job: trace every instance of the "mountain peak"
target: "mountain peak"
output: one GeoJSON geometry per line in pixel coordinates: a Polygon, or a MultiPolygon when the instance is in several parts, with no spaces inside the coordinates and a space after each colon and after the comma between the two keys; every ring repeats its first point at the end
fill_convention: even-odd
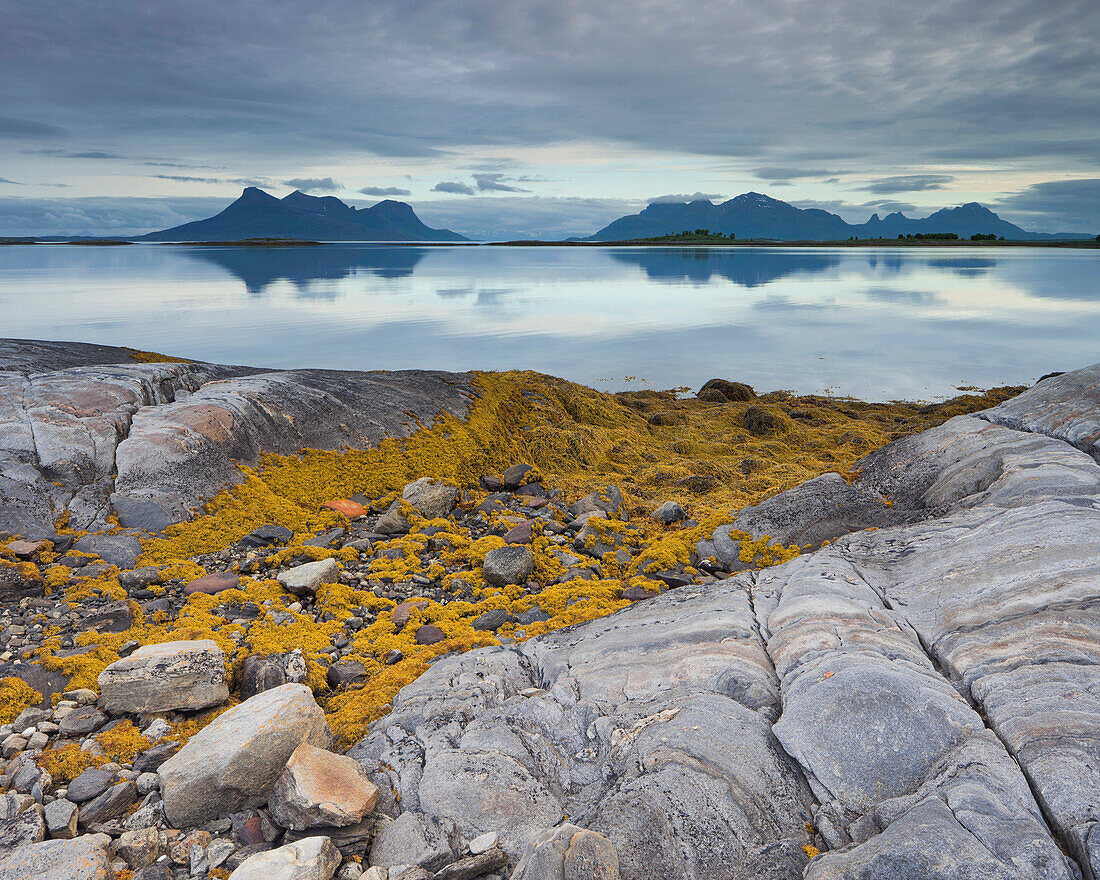
{"type": "Polygon", "coordinates": [[[329,241],[463,241],[464,237],[448,230],[431,228],[423,224],[409,205],[388,200],[373,207],[357,210],[334,196],[312,196],[297,190],[280,199],[256,187],[247,187],[236,201],[216,216],[147,235],[141,238],[154,241],[229,241],[252,238],[272,238],[329,241]]]}

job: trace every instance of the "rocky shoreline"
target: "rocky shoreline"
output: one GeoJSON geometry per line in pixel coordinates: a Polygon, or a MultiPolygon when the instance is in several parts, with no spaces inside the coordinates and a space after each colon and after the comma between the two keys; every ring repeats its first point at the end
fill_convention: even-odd
{"type": "Polygon", "coordinates": [[[1100,365],[1045,379],[1031,389],[922,409],[764,396],[734,382],[710,382],[694,402],[647,394],[610,398],[542,376],[275,371],[164,360],[128,349],[0,339],[0,791],[0,880],[29,877],[439,880],[579,878],[1094,878],[1100,875],[1100,638],[1100,365]],[[711,453],[739,460],[732,480],[699,446],[708,431],[711,453]]]}

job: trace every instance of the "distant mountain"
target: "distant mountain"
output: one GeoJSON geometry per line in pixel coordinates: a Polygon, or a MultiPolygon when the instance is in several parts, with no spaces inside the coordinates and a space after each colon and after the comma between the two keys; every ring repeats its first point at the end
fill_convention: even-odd
{"type": "Polygon", "coordinates": [[[1085,234],[1048,234],[1027,232],[977,203],[942,209],[923,219],[911,219],[898,212],[880,218],[876,213],[865,224],[849,224],[838,215],[819,209],[801,209],[763,194],[749,192],[717,205],[707,200],[678,203],[659,202],[651,204],[640,213],[619,218],[587,239],[591,241],[616,241],[649,238],[697,229],[736,235],[740,239],[762,239],[788,241],[836,241],[851,238],[895,238],[900,234],[935,233],[955,233],[964,239],[976,234],[994,234],[1010,240],[1081,239],[1093,237],[1085,234]]]}
{"type": "Polygon", "coordinates": [[[255,187],[247,187],[237,200],[213,217],[141,236],[138,241],[231,241],[252,238],[275,238],[332,241],[465,241],[465,237],[449,230],[431,228],[422,223],[408,204],[388,199],[368,208],[357,209],[334,197],[315,197],[296,191],[281,200],[255,187]]]}

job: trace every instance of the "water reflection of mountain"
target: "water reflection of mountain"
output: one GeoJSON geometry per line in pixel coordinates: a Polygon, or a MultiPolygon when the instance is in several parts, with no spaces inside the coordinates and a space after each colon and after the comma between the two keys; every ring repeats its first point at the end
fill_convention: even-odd
{"type": "Polygon", "coordinates": [[[320,280],[340,280],[361,272],[382,278],[397,278],[410,276],[427,251],[423,248],[325,244],[305,247],[185,247],[181,251],[189,257],[220,266],[244,282],[249,293],[257,296],[277,280],[290,281],[303,292],[309,283],[320,280]]]}
{"type": "Polygon", "coordinates": [[[787,276],[820,273],[837,267],[841,264],[842,255],[814,252],[797,252],[763,249],[758,250],[706,248],[646,248],[609,251],[616,260],[637,266],[652,280],[704,283],[718,276],[745,287],[761,286],[787,276]]]}

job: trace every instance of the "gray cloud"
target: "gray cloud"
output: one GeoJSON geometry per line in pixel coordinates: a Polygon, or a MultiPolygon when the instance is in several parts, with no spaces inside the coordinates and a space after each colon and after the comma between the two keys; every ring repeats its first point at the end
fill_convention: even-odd
{"type": "Polygon", "coordinates": [[[1100,233],[1100,178],[1050,181],[1036,184],[1002,199],[992,207],[1007,218],[1028,228],[1048,232],[1073,232],[1100,233]]]}
{"type": "Polygon", "coordinates": [[[25,185],[21,182],[12,180],[5,178],[0,177],[0,184],[17,185],[25,185]]]}
{"type": "Polygon", "coordinates": [[[23,138],[32,139],[57,137],[65,134],[64,130],[58,127],[28,120],[4,116],[0,116],[0,138],[23,138]]]}
{"type": "Polygon", "coordinates": [[[432,191],[436,192],[467,195],[475,195],[476,193],[473,187],[467,184],[457,181],[441,181],[432,187],[432,191]]]}
{"type": "Polygon", "coordinates": [[[701,200],[718,201],[723,198],[722,194],[708,193],[697,192],[690,194],[668,194],[646,199],[646,204],[671,203],[681,203],[701,200]]]}
{"type": "Polygon", "coordinates": [[[478,192],[513,192],[524,193],[529,192],[529,190],[507,184],[503,181],[506,179],[504,174],[499,172],[485,172],[472,174],[476,185],[478,192]]]}
{"type": "Polygon", "coordinates": [[[292,187],[303,192],[315,191],[328,192],[333,192],[344,188],[330,176],[324,178],[294,178],[283,181],[283,185],[292,187]]]}
{"type": "Polygon", "coordinates": [[[155,179],[160,179],[183,183],[228,184],[243,186],[265,187],[271,184],[268,180],[260,178],[225,178],[159,174],[151,176],[155,179]]]}
{"type": "Polygon", "coordinates": [[[125,157],[115,152],[99,150],[93,150],[75,151],[59,149],[40,149],[36,150],[24,150],[23,153],[31,155],[36,154],[61,158],[78,159],[124,159],[125,157]]]}
{"type": "Polygon", "coordinates": [[[874,179],[860,189],[878,194],[884,194],[925,191],[943,189],[944,184],[950,183],[955,179],[953,175],[939,174],[916,174],[885,177],[874,179]]]}
{"type": "Polygon", "coordinates": [[[753,174],[762,179],[772,181],[787,181],[795,179],[812,178],[821,178],[836,174],[836,171],[823,169],[794,167],[788,166],[767,166],[754,169],[753,174]]]}
{"type": "Polygon", "coordinates": [[[386,197],[391,196],[407,196],[411,194],[410,190],[394,187],[380,187],[368,186],[358,190],[359,193],[370,196],[386,197]]]}

